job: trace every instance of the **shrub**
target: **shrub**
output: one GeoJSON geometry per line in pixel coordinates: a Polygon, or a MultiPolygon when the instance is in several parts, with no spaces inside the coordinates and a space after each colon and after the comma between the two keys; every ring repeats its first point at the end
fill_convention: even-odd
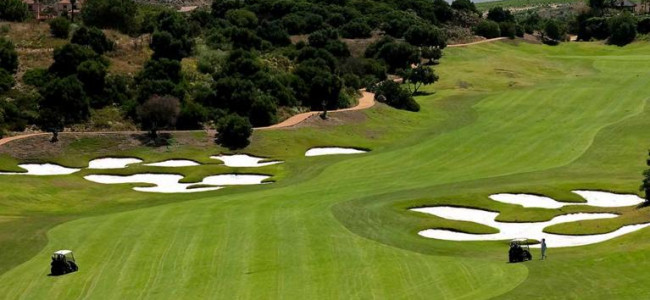
{"type": "Polygon", "coordinates": [[[102,54],[113,50],[115,46],[113,42],[107,38],[103,32],[99,29],[95,27],[91,27],[89,28],[84,26],[76,30],[72,36],[71,43],[88,46],[92,49],[99,54],[102,54]]]}
{"type": "Polygon", "coordinates": [[[2,0],[0,3],[0,20],[20,22],[25,20],[30,16],[27,4],[23,3],[23,1],[19,0],[2,0]]]}
{"type": "Polygon", "coordinates": [[[249,143],[249,137],[252,135],[253,129],[251,124],[247,118],[232,114],[220,119],[217,127],[216,142],[219,144],[230,149],[236,149],[245,148],[249,143]]]}
{"type": "Polygon", "coordinates": [[[15,82],[14,78],[13,77],[7,70],[3,69],[0,68],[0,94],[1,94],[8,91],[14,86],[15,82]]]}
{"type": "Polygon", "coordinates": [[[16,73],[18,66],[18,56],[13,43],[7,39],[0,37],[0,68],[7,70],[10,73],[16,73]]]}
{"type": "Polygon", "coordinates": [[[67,39],[69,34],[71,24],[69,20],[67,18],[63,17],[59,17],[52,19],[49,23],[51,35],[57,38],[66,39],[67,39]]]}
{"type": "Polygon", "coordinates": [[[193,130],[202,128],[202,123],[206,122],[208,118],[208,113],[207,109],[200,104],[192,101],[187,101],[182,107],[176,123],[176,128],[183,130],[193,130]]]}
{"type": "Polygon", "coordinates": [[[356,39],[357,38],[367,38],[371,36],[372,29],[366,22],[358,20],[354,20],[344,25],[340,29],[341,33],[344,38],[356,39]]]}
{"type": "Polygon", "coordinates": [[[552,19],[548,19],[544,27],[544,32],[546,36],[552,40],[556,41],[560,41],[564,39],[564,35],[565,35],[564,31],[560,24],[556,21],[552,19]]]}
{"type": "Polygon", "coordinates": [[[628,44],[632,42],[636,37],[637,32],[636,30],[637,26],[637,22],[634,16],[626,13],[611,18],[609,21],[609,27],[611,34],[608,41],[609,44],[613,44],[619,46],[623,46],[628,44]]]}
{"type": "Polygon", "coordinates": [[[472,1],[468,0],[454,0],[451,5],[452,8],[458,10],[472,12],[478,12],[478,11],[475,5],[472,1]]]}
{"type": "Polygon", "coordinates": [[[645,34],[650,33],[650,18],[644,18],[637,23],[637,29],[638,33],[645,34]]]}
{"type": "Polygon", "coordinates": [[[501,22],[503,23],[499,23],[499,27],[501,35],[501,36],[511,38],[509,39],[514,39],[517,33],[515,23],[509,22],[501,22]]]}
{"type": "Polygon", "coordinates": [[[489,10],[487,15],[487,19],[498,23],[505,22],[514,22],[515,20],[514,16],[513,16],[509,10],[504,9],[501,7],[494,7],[489,10]]]}
{"type": "Polygon", "coordinates": [[[476,34],[484,37],[489,39],[490,38],[495,38],[500,36],[501,34],[499,26],[500,25],[496,22],[488,20],[484,20],[479,23],[474,30],[476,34]]]}
{"type": "Polygon", "coordinates": [[[251,28],[251,29],[256,27],[258,23],[258,19],[254,12],[244,9],[234,9],[226,12],[225,18],[233,25],[239,27],[251,28]]]}
{"type": "Polygon", "coordinates": [[[85,25],[89,26],[93,26],[101,28],[113,28],[125,33],[133,32],[138,29],[136,25],[135,18],[137,7],[133,0],[87,0],[84,4],[81,15],[85,25]]]}
{"type": "Polygon", "coordinates": [[[252,125],[256,127],[260,127],[267,126],[273,124],[277,122],[277,109],[274,98],[267,95],[258,95],[252,104],[249,115],[249,119],[252,125]]]}
{"type": "Polygon", "coordinates": [[[390,106],[400,109],[416,112],[420,110],[420,106],[413,98],[410,92],[402,88],[401,85],[391,80],[387,80],[379,83],[375,85],[372,89],[373,92],[375,92],[375,99],[378,101],[383,102],[390,106]]]}
{"type": "Polygon", "coordinates": [[[34,69],[30,69],[25,72],[22,79],[25,84],[31,85],[38,88],[44,87],[49,81],[53,79],[51,74],[45,69],[36,68],[34,69]]]}

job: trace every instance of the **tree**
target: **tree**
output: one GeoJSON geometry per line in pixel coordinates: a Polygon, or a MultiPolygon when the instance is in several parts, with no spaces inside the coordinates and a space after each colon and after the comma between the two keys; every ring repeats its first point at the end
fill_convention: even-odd
{"type": "Polygon", "coordinates": [[[4,69],[10,73],[16,73],[18,66],[18,56],[13,43],[10,40],[0,37],[0,68],[4,69]]]}
{"type": "Polygon", "coordinates": [[[420,88],[424,85],[429,85],[435,83],[439,78],[435,73],[433,69],[429,67],[419,65],[415,68],[410,68],[404,71],[402,74],[404,82],[407,86],[409,91],[413,95],[417,94],[420,88]]]}
{"type": "Polygon", "coordinates": [[[0,94],[4,93],[8,91],[14,86],[15,82],[15,81],[12,75],[7,70],[0,68],[0,94]]]}
{"type": "Polygon", "coordinates": [[[552,40],[556,41],[560,41],[564,39],[564,31],[560,24],[556,21],[552,19],[548,19],[544,27],[544,32],[546,36],[547,37],[552,40]]]}
{"type": "Polygon", "coordinates": [[[109,28],[116,29],[124,33],[130,33],[136,31],[136,25],[135,18],[137,10],[136,3],[132,0],[87,0],[84,4],[83,8],[81,11],[81,16],[86,26],[92,26],[100,28],[109,28]]]}
{"type": "Polygon", "coordinates": [[[193,101],[186,101],[182,106],[176,125],[177,129],[186,130],[194,130],[202,128],[202,124],[208,120],[208,113],[207,109],[200,104],[193,101]]]}
{"type": "Polygon", "coordinates": [[[90,103],[93,108],[101,108],[109,104],[110,104],[111,99],[104,97],[105,79],[107,72],[107,65],[97,60],[87,60],[80,64],[77,69],[77,74],[80,80],[83,84],[85,93],[90,97],[90,103]]]}
{"type": "Polygon", "coordinates": [[[412,26],[404,35],[405,40],[409,43],[415,46],[422,47],[429,47],[446,48],[446,37],[443,31],[433,26],[412,26]]]}
{"type": "Polygon", "coordinates": [[[440,48],[428,47],[424,47],[426,48],[422,48],[421,53],[422,58],[426,59],[428,60],[427,65],[437,64],[439,59],[442,57],[442,51],[440,48]]]}
{"type": "Polygon", "coordinates": [[[393,42],[383,45],[377,54],[377,58],[383,59],[388,66],[388,71],[393,72],[398,69],[403,69],[410,68],[411,64],[419,62],[418,52],[416,48],[406,43],[398,42],[393,42]]]}
{"type": "Polygon", "coordinates": [[[154,95],[137,109],[137,113],[141,123],[142,128],[149,131],[150,135],[154,139],[158,137],[157,133],[159,129],[174,126],[180,113],[180,102],[177,98],[168,95],[162,96],[154,95]]]}
{"type": "Polygon", "coordinates": [[[62,47],[54,50],[54,63],[50,66],[49,71],[61,77],[76,74],[78,66],[84,61],[92,59],[99,59],[98,55],[93,50],[88,47],[75,44],[67,44],[62,47]]]}
{"type": "Polygon", "coordinates": [[[511,12],[501,7],[492,7],[488,12],[487,19],[498,23],[505,22],[515,22],[515,19],[511,12]]]}
{"type": "Polygon", "coordinates": [[[371,37],[372,28],[365,22],[361,20],[354,20],[340,27],[340,30],[344,38],[354,39],[371,37]]]}
{"type": "Polygon", "coordinates": [[[76,30],[72,36],[71,43],[88,46],[100,55],[113,50],[115,46],[114,42],[108,39],[104,33],[99,29],[95,27],[87,27],[83,26],[76,30]]]}
{"type": "Polygon", "coordinates": [[[408,91],[402,88],[401,85],[391,80],[386,80],[378,83],[370,89],[375,92],[375,99],[381,102],[383,102],[390,106],[400,109],[416,112],[420,110],[419,104],[413,99],[412,94],[408,91]]]}
{"type": "Polygon", "coordinates": [[[52,35],[53,36],[57,38],[66,39],[68,38],[69,33],[71,24],[69,20],[67,18],[63,17],[58,17],[49,21],[50,31],[52,35]]]}
{"type": "Polygon", "coordinates": [[[499,25],[498,23],[490,20],[483,20],[478,24],[474,30],[475,33],[486,38],[495,38],[500,36],[501,34],[500,30],[499,25]]]}
{"type": "Polygon", "coordinates": [[[24,1],[18,0],[2,0],[0,3],[0,20],[19,22],[26,20],[30,16],[29,12],[28,5],[23,2],[24,1]]]}
{"type": "Polygon", "coordinates": [[[501,22],[503,23],[499,23],[499,27],[501,35],[501,36],[511,38],[509,39],[514,39],[517,33],[516,28],[516,24],[511,22],[501,22]]]}
{"type": "Polygon", "coordinates": [[[156,31],[152,36],[150,47],[154,52],[152,58],[157,59],[165,58],[179,61],[186,57],[190,55],[191,49],[191,45],[187,44],[185,40],[175,38],[172,34],[166,31],[156,31]]]}
{"type": "Polygon", "coordinates": [[[637,22],[635,17],[628,13],[624,13],[613,17],[609,19],[609,27],[611,34],[607,43],[619,46],[623,46],[628,44],[632,42],[636,38],[637,30],[637,22]]]}
{"type": "Polygon", "coordinates": [[[244,9],[234,9],[226,12],[226,19],[234,26],[247,28],[252,29],[256,28],[258,24],[258,19],[255,13],[251,11],[244,9]]]}
{"type": "Polygon", "coordinates": [[[211,7],[212,11],[212,15],[217,18],[224,18],[229,10],[242,8],[244,5],[244,1],[236,0],[214,0],[212,3],[211,7]]]}
{"type": "Polygon", "coordinates": [[[253,126],[260,127],[271,125],[277,122],[277,107],[274,98],[268,95],[264,94],[259,94],[253,102],[250,109],[249,118],[250,121],[253,126]]]}
{"type": "Polygon", "coordinates": [[[216,138],[216,142],[221,145],[230,149],[236,149],[245,148],[249,143],[249,137],[252,135],[253,129],[251,124],[247,118],[232,114],[223,118],[218,122],[216,138]]]}
{"type": "Polygon", "coordinates": [[[53,133],[52,141],[56,143],[58,133],[65,125],[84,121],[88,119],[89,115],[89,103],[84,91],[82,83],[74,75],[63,78],[56,78],[51,81],[41,90],[42,100],[39,104],[39,116],[40,114],[39,124],[41,128],[53,133]]]}
{"type": "Polygon", "coordinates": [[[477,13],[478,11],[474,3],[470,0],[454,0],[451,5],[452,8],[456,10],[477,13]]]}

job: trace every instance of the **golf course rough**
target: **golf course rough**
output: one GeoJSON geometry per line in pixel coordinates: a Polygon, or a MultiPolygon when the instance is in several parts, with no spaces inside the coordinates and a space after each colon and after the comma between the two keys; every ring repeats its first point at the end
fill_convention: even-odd
{"type": "MultiPolygon", "coordinates": [[[[549,248],[548,260],[507,264],[508,245],[502,241],[461,242],[422,238],[417,232],[432,228],[450,228],[469,233],[493,234],[497,230],[477,223],[451,220],[408,210],[413,207],[456,206],[499,212],[498,220],[515,222],[548,221],[558,216],[576,213],[614,214],[618,217],[557,224],[544,229],[552,233],[566,235],[608,233],[622,227],[650,222],[649,208],[570,205],[555,209],[526,207],[490,200],[489,195],[513,191],[542,195],[565,202],[585,202],[574,190],[598,190],[630,194],[638,189],[650,139],[650,112],[647,93],[650,64],[650,44],[642,41],[621,48],[594,43],[564,43],[556,47],[513,42],[500,42],[447,49],[436,70],[441,81],[423,90],[427,95],[415,97],[422,110],[415,114],[380,105],[364,111],[340,113],[336,117],[352,121],[332,126],[323,123],[284,130],[255,131],[247,153],[280,159],[285,163],[261,167],[257,170],[282,178],[274,184],[241,188],[225,188],[214,193],[182,194],[139,193],[123,186],[94,184],[75,174],[67,176],[4,176],[0,177],[0,214],[23,218],[0,223],[0,295],[9,299],[260,299],[569,299],[650,299],[650,259],[650,229],[646,228],[607,241],[578,247],[549,248]],[[51,252],[71,248],[79,262],[80,272],[64,276],[47,277],[51,252]],[[352,145],[373,151],[362,155],[336,156],[319,159],[305,157],[305,150],[324,145],[352,145]]],[[[170,153],[145,147],[124,151],[114,148],[113,156],[136,157],[152,162],[181,157],[206,164],[206,158],[227,149],[179,145],[170,153]]],[[[91,149],[66,148],[65,155],[41,158],[65,166],[82,166],[100,151],[91,149]]],[[[173,169],[200,182],[206,175],[230,168],[223,165],[173,169]]],[[[7,154],[0,155],[0,166],[9,171],[21,160],[7,154]]],[[[179,140],[192,138],[192,134],[174,133],[179,140]]],[[[141,168],[134,165],[120,171],[124,174],[141,168]]]]}

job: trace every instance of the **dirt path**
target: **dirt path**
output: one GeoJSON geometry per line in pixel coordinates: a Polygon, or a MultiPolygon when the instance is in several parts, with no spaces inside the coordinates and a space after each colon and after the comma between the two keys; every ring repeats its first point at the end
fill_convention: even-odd
{"type": "MultiPolygon", "coordinates": [[[[318,111],[311,111],[309,112],[301,113],[293,116],[277,124],[265,127],[253,128],[257,130],[282,129],[294,126],[322,112],[318,111]]],[[[332,113],[361,110],[367,109],[375,105],[374,93],[367,92],[365,89],[361,91],[362,95],[357,106],[348,108],[330,111],[327,113],[332,113]]],[[[32,133],[30,134],[19,135],[0,139],[0,146],[12,141],[34,136],[47,135],[50,133],[32,133]]],[[[463,47],[473,45],[498,41],[506,39],[505,37],[496,38],[483,40],[469,43],[448,45],[447,47],[463,47]]],[[[93,134],[104,133],[109,134],[113,133],[130,134],[144,133],[144,131],[134,132],[103,132],[62,132],[59,134],[68,134],[72,133],[81,134],[93,134]]],[[[196,130],[192,132],[204,131],[206,130],[196,130]]],[[[401,81],[401,79],[396,79],[396,81],[401,81]]],[[[173,131],[177,133],[182,131],[173,131]]],[[[184,131],[188,133],[193,131],[184,131]]],[[[209,135],[212,132],[208,132],[209,135]]]]}
{"type": "Polygon", "coordinates": [[[460,44],[456,44],[448,45],[447,47],[451,48],[458,47],[463,47],[473,45],[486,43],[503,40],[507,39],[507,37],[499,37],[497,38],[487,39],[469,43],[460,44]]]}
{"type": "MultiPolygon", "coordinates": [[[[267,127],[254,128],[258,130],[279,129],[294,126],[300,123],[313,116],[315,116],[321,113],[320,111],[311,111],[295,115],[277,124],[272,125],[267,127]]],[[[330,111],[327,113],[334,113],[338,112],[360,110],[367,109],[375,105],[374,94],[366,91],[362,89],[362,96],[359,100],[358,106],[353,107],[330,111]]]]}

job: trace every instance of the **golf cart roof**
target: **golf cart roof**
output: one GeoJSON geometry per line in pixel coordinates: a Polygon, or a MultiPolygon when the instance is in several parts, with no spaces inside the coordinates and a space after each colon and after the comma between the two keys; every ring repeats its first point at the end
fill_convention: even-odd
{"type": "Polygon", "coordinates": [[[515,238],[510,241],[512,242],[525,242],[529,240],[526,238],[515,238]]]}
{"type": "Polygon", "coordinates": [[[67,255],[72,253],[72,251],[70,250],[59,250],[55,252],[54,253],[54,254],[61,255],[67,255]]]}

